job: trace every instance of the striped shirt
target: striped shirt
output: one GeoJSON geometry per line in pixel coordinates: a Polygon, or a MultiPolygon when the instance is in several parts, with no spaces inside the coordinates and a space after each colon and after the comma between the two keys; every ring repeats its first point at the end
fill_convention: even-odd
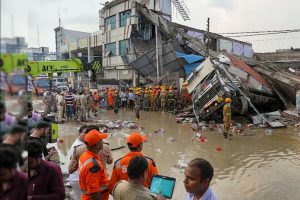
{"type": "Polygon", "coordinates": [[[64,98],[66,102],[66,105],[73,105],[74,96],[72,95],[66,95],[64,98]]]}

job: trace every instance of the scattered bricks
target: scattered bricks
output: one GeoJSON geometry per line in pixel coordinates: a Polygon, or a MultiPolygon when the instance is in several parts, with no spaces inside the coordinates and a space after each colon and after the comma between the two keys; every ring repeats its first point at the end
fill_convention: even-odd
{"type": "Polygon", "coordinates": [[[247,124],[246,127],[251,129],[255,127],[254,126],[253,124],[247,124]]]}
{"type": "Polygon", "coordinates": [[[296,124],[293,126],[297,128],[300,127],[300,123],[296,124]]]}

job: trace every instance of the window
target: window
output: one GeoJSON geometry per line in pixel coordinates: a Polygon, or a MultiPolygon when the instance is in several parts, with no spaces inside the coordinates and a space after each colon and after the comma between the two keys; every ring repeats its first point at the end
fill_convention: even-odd
{"type": "Polygon", "coordinates": [[[127,49],[128,49],[130,45],[129,44],[129,40],[121,40],[123,41],[119,41],[119,55],[126,55],[128,53],[127,49]]]}
{"type": "Polygon", "coordinates": [[[131,16],[131,10],[126,10],[128,11],[121,12],[119,18],[120,16],[120,27],[126,26],[127,24],[127,18],[130,18],[131,16]]]}
{"type": "Polygon", "coordinates": [[[114,15],[105,19],[105,26],[108,27],[108,25],[111,25],[111,30],[117,29],[116,28],[116,15],[114,15]]]}
{"type": "Polygon", "coordinates": [[[110,56],[115,56],[116,54],[116,44],[114,41],[113,43],[109,43],[105,45],[106,51],[106,55],[108,56],[112,55],[110,56]]]}

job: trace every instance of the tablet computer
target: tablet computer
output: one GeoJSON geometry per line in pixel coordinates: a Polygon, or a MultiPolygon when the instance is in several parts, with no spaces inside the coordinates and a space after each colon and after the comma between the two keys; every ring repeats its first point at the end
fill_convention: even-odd
{"type": "Polygon", "coordinates": [[[170,199],[172,198],[175,185],[176,179],[171,177],[157,175],[153,175],[151,181],[150,188],[149,188],[152,193],[156,194],[160,194],[165,197],[165,198],[170,199]]]}

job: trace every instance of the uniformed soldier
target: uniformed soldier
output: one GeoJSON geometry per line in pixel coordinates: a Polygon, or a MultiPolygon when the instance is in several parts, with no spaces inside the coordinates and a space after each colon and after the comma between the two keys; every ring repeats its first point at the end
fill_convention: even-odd
{"type": "Polygon", "coordinates": [[[149,109],[149,94],[148,90],[146,90],[143,97],[143,109],[146,111],[150,110],[149,109]]]}
{"type": "Polygon", "coordinates": [[[154,94],[152,90],[150,90],[149,98],[150,100],[150,109],[151,111],[155,111],[155,109],[156,105],[155,107],[156,102],[154,94]]]}
{"type": "Polygon", "coordinates": [[[160,95],[161,109],[163,111],[165,111],[166,107],[166,105],[167,95],[165,90],[162,90],[161,94],[160,95]]]}
{"type": "Polygon", "coordinates": [[[52,92],[49,91],[45,92],[45,96],[43,97],[43,101],[45,105],[44,116],[47,116],[51,111],[52,98],[51,93],[52,92]]]}
{"type": "Polygon", "coordinates": [[[93,114],[94,109],[93,108],[94,100],[93,93],[90,91],[87,96],[87,112],[88,118],[92,117],[90,115],[91,110],[93,114]]]}
{"type": "Polygon", "coordinates": [[[80,105],[80,118],[79,116],[80,121],[87,121],[86,117],[87,111],[87,99],[85,93],[85,91],[84,91],[82,92],[81,92],[79,97],[80,105]]]}
{"type": "Polygon", "coordinates": [[[137,92],[135,96],[135,116],[138,121],[140,118],[140,117],[139,113],[141,108],[142,102],[142,98],[140,92],[137,92]]]}
{"type": "Polygon", "coordinates": [[[80,156],[79,161],[79,180],[80,188],[82,192],[82,200],[93,200],[95,199],[108,200],[109,196],[108,189],[108,177],[105,169],[102,164],[99,156],[97,155],[103,147],[103,139],[107,138],[107,134],[100,133],[96,130],[92,130],[85,135],[84,140],[87,150],[80,156]]]}
{"type": "Polygon", "coordinates": [[[174,94],[172,89],[170,89],[168,93],[168,110],[170,111],[174,111],[175,107],[173,106],[175,106],[174,102],[175,104],[174,94]]]}
{"type": "Polygon", "coordinates": [[[116,89],[113,96],[114,106],[113,104],[114,109],[114,113],[118,113],[121,103],[121,100],[119,95],[119,91],[116,89]]]}
{"type": "MultiPolygon", "coordinates": [[[[112,191],[116,183],[117,183],[121,180],[128,180],[127,169],[128,166],[130,161],[133,157],[139,156],[143,156],[141,152],[143,148],[143,144],[147,139],[146,137],[141,135],[137,132],[133,132],[127,139],[127,144],[130,151],[129,153],[120,159],[115,162],[113,170],[109,184],[109,191],[112,195],[112,191]]],[[[150,185],[151,179],[153,175],[157,175],[158,171],[154,161],[151,158],[144,156],[145,157],[148,163],[148,168],[146,180],[143,185],[148,188],[150,185]]]]}
{"type": "Polygon", "coordinates": [[[223,114],[224,130],[224,138],[226,139],[228,137],[228,133],[230,129],[231,119],[231,105],[230,105],[232,100],[230,99],[232,98],[226,98],[225,101],[226,104],[223,107],[223,114]]]}

